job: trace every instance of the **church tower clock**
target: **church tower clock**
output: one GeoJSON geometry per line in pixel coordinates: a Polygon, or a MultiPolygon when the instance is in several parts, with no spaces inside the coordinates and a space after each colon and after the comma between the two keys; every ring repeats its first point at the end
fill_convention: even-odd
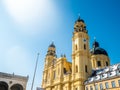
{"type": "Polygon", "coordinates": [[[89,37],[87,29],[86,31],[86,26],[84,22],[84,20],[83,20],[79,17],[77,21],[75,22],[74,26],[74,30],[72,40],[72,82],[73,80],[72,87],[73,87],[72,90],[84,90],[84,81],[87,79],[91,72],[91,64],[90,60],[89,45],[89,37]]]}

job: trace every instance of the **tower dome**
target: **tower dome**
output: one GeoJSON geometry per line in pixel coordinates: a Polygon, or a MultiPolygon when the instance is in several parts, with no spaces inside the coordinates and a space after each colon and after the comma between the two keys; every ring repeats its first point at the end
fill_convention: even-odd
{"type": "Polygon", "coordinates": [[[99,48],[99,43],[95,40],[93,44],[92,49],[90,51],[91,54],[95,55],[102,54],[108,56],[108,54],[106,50],[100,47],[99,48]]]}
{"type": "Polygon", "coordinates": [[[79,22],[83,22],[84,24],[84,20],[79,17],[81,16],[79,16],[75,23],[79,22]]]}
{"type": "Polygon", "coordinates": [[[51,47],[55,48],[55,46],[53,42],[49,45],[49,49],[51,47]]]}
{"type": "Polygon", "coordinates": [[[89,31],[86,30],[86,26],[83,19],[80,18],[80,15],[76,21],[75,20],[74,28],[74,32],[82,32],[87,33],[89,31]]]}
{"type": "Polygon", "coordinates": [[[93,46],[94,48],[99,47],[99,43],[95,40],[93,43],[93,46]]]}
{"type": "Polygon", "coordinates": [[[48,57],[49,55],[52,56],[56,56],[56,49],[54,43],[53,42],[49,45],[47,53],[48,57]]]}

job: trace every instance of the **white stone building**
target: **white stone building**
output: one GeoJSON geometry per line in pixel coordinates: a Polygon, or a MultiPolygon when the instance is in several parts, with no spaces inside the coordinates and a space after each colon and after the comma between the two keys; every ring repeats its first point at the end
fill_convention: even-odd
{"type": "Polygon", "coordinates": [[[0,90],[26,90],[27,80],[28,82],[28,75],[27,77],[16,75],[15,76],[13,72],[13,74],[4,73],[0,72],[0,90]]]}

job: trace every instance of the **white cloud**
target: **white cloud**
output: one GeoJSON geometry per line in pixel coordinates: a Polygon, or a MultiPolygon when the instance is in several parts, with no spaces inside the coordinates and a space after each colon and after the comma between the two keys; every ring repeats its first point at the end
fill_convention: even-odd
{"type": "Polygon", "coordinates": [[[57,8],[53,2],[52,0],[3,0],[3,4],[8,12],[8,14],[12,17],[15,22],[16,23],[20,25],[25,26],[25,28],[23,29],[19,29],[25,32],[29,32],[29,31],[33,33],[39,31],[41,30],[39,29],[34,28],[37,26],[37,25],[42,27],[46,27],[50,28],[53,24],[53,27],[55,23],[58,19],[59,14],[58,14],[59,12],[57,8]],[[33,29],[30,29],[26,28],[27,25],[29,27],[33,29]]]}

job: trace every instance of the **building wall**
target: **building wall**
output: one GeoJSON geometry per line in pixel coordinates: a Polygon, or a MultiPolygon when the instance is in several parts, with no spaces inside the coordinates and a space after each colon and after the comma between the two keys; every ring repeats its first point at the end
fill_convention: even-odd
{"type": "Polygon", "coordinates": [[[15,85],[19,85],[23,87],[23,90],[26,90],[26,86],[28,79],[28,77],[25,77],[12,74],[4,73],[0,72],[0,82],[3,82],[7,84],[8,86],[8,90],[11,90],[11,87],[15,85]]]}
{"type": "Polygon", "coordinates": [[[91,55],[91,59],[92,69],[103,68],[107,66],[110,66],[110,61],[108,56],[104,55],[91,55]],[[97,62],[100,61],[101,65],[102,66],[98,66],[97,62]],[[109,65],[106,65],[106,61],[108,64],[109,65]]]}
{"type": "Polygon", "coordinates": [[[66,58],[67,57],[63,57],[59,58],[56,58],[54,64],[50,64],[52,65],[48,67],[42,72],[44,72],[42,84],[42,88],[44,88],[46,90],[66,90],[66,88],[69,90],[70,90],[70,83],[71,73],[70,75],[71,71],[71,63],[68,62],[66,58]]]}
{"type": "Polygon", "coordinates": [[[74,27],[74,31],[72,39],[72,82],[71,80],[72,86],[72,90],[84,90],[84,81],[87,80],[88,77],[90,76],[92,68],[91,70],[91,66],[90,60],[89,45],[89,36],[85,27],[86,27],[84,21],[83,21],[79,19],[75,24],[74,27]]]}
{"type": "Polygon", "coordinates": [[[94,82],[87,85],[85,86],[86,89],[85,90],[92,90],[92,89],[90,89],[91,86],[93,88],[93,90],[102,90],[102,89],[100,89],[100,84],[102,84],[103,85],[103,90],[120,90],[120,81],[118,82],[118,80],[120,80],[120,77],[119,76],[118,77],[111,78],[104,80],[103,81],[101,80],[101,81],[94,82]],[[112,87],[112,81],[114,81],[115,82],[115,87],[112,87]],[[105,83],[108,83],[109,88],[108,89],[106,88],[105,83]],[[98,89],[95,89],[95,85],[98,85],[98,89]],[[88,87],[86,88],[86,87],[88,87]],[[88,89],[87,89],[88,88],[88,89]]]}

